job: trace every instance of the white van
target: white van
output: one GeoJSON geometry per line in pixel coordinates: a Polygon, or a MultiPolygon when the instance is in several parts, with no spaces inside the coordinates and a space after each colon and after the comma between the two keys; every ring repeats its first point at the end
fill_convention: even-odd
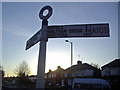
{"type": "Polygon", "coordinates": [[[94,79],[90,78],[92,79],[84,78],[75,78],[74,80],[73,78],[72,90],[110,90],[111,89],[110,84],[106,81],[102,79],[94,79]]]}

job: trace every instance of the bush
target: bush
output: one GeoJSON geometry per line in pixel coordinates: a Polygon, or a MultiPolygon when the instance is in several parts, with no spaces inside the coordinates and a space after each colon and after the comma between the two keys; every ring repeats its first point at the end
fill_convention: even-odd
{"type": "Polygon", "coordinates": [[[17,80],[17,84],[20,86],[18,87],[30,87],[31,83],[32,85],[33,83],[28,77],[24,76],[21,77],[20,76],[17,80]]]}

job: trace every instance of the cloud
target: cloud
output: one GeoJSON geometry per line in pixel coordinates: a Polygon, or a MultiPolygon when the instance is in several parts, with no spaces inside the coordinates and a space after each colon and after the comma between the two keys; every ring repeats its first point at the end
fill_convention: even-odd
{"type": "Polygon", "coordinates": [[[27,29],[22,27],[11,25],[10,26],[4,27],[1,29],[4,31],[12,34],[17,36],[26,37],[30,37],[31,36],[33,32],[32,33],[30,29],[27,29]]]}

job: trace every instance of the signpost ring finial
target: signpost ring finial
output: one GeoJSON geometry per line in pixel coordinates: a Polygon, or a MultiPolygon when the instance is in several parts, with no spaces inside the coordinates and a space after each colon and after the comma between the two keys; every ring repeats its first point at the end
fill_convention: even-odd
{"type": "Polygon", "coordinates": [[[45,20],[49,19],[52,14],[52,7],[48,5],[46,6],[45,6],[40,10],[39,15],[40,19],[45,20]],[[45,16],[44,17],[43,12],[46,10],[48,10],[48,14],[45,16]]]}

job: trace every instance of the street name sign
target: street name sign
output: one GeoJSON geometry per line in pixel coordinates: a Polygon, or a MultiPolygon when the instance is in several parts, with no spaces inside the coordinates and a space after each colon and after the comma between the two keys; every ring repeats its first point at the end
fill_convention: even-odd
{"type": "Polygon", "coordinates": [[[40,41],[40,37],[41,33],[40,35],[40,30],[28,40],[26,44],[26,50],[27,50],[34,45],[40,41]]]}
{"type": "Polygon", "coordinates": [[[78,25],[60,25],[52,26],[48,26],[48,32],[47,30],[48,36],[48,38],[64,38],[79,37],[109,37],[109,25],[108,23],[104,23],[102,24],[86,24],[80,25],[82,24],[78,25]]]}
{"type": "MultiPolygon", "coordinates": [[[[107,23],[104,23],[100,24],[84,24],[80,25],[82,24],[74,25],[64,25],[48,26],[47,29],[47,38],[67,38],[82,37],[107,37],[111,36],[109,34],[109,24],[107,23]]],[[[41,41],[42,37],[41,34],[42,36],[41,30],[39,30],[36,34],[29,39],[26,44],[26,50],[33,46],[34,45],[38,42],[41,41]]]]}

